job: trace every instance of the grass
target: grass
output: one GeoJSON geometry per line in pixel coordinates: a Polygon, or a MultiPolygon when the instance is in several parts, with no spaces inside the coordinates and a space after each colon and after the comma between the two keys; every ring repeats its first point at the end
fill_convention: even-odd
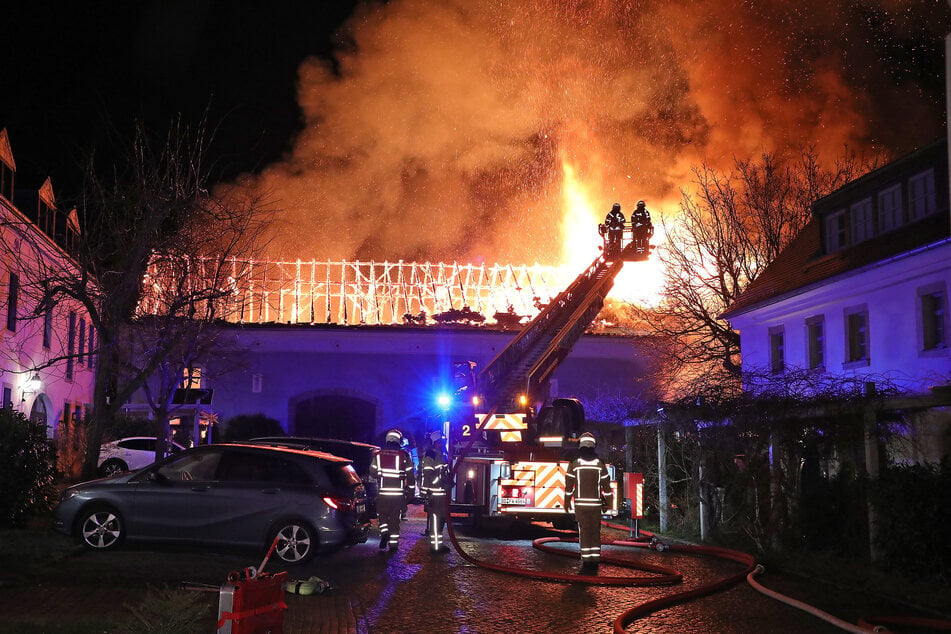
{"type": "Polygon", "coordinates": [[[151,632],[189,633],[214,631],[217,617],[218,594],[178,589],[183,581],[220,585],[227,577],[228,572],[255,563],[256,554],[207,553],[198,549],[166,549],[151,551],[129,546],[113,552],[90,553],[67,537],[53,532],[46,523],[39,522],[30,528],[0,531],[0,631],[16,633],[87,634],[117,634],[151,632]]]}

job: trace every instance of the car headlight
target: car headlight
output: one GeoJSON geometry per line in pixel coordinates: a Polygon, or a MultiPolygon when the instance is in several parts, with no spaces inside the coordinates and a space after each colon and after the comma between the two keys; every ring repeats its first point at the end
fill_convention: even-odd
{"type": "Polygon", "coordinates": [[[82,492],[80,489],[70,488],[63,491],[61,495],[60,502],[62,503],[67,501],[78,495],[82,492]]]}

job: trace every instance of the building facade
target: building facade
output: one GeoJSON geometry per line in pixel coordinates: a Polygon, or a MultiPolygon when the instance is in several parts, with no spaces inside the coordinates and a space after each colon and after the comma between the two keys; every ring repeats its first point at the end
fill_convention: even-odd
{"type": "MultiPolygon", "coordinates": [[[[437,398],[443,392],[452,391],[454,361],[473,361],[476,372],[490,362],[517,333],[481,327],[339,326],[270,324],[266,325],[227,325],[216,338],[216,349],[191,370],[191,397],[172,411],[180,440],[195,443],[207,439],[206,423],[211,419],[223,424],[238,416],[260,414],[277,421],[289,435],[341,438],[379,444],[387,429],[398,426],[410,437],[419,437],[442,426],[437,398]]],[[[630,396],[644,389],[643,378],[648,373],[650,360],[639,352],[638,337],[615,335],[583,335],[556,373],[549,389],[550,397],[571,396],[589,403],[604,397],[630,396]]],[[[150,415],[143,398],[126,407],[131,414],[150,415]]]]}
{"type": "Polygon", "coordinates": [[[907,460],[937,460],[951,450],[951,411],[940,405],[946,386],[951,385],[951,322],[948,310],[948,290],[951,285],[951,252],[947,145],[943,139],[866,175],[813,204],[813,220],[723,315],[740,334],[745,389],[758,392],[792,377],[801,383],[827,386],[841,380],[864,385],[870,394],[882,391],[905,398],[904,420],[910,424],[911,445],[903,454],[907,460]]]}
{"type": "Polygon", "coordinates": [[[0,132],[0,258],[0,380],[3,406],[19,410],[32,419],[46,424],[48,437],[56,441],[60,449],[61,468],[67,469],[80,450],[80,435],[76,433],[92,402],[96,334],[86,311],[77,303],[64,301],[52,306],[39,306],[39,284],[50,272],[75,266],[67,251],[80,232],[76,212],[66,214],[57,209],[52,186],[48,178],[38,189],[15,190],[16,165],[6,129],[0,132]]]}

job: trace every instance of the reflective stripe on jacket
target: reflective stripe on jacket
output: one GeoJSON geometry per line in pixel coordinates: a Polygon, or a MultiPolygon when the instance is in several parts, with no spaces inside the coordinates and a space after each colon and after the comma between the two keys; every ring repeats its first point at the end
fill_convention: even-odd
{"type": "Polygon", "coordinates": [[[446,492],[449,469],[448,465],[444,462],[441,456],[434,459],[426,455],[421,462],[420,467],[420,492],[424,495],[429,494],[440,495],[446,492]]]}
{"type": "Polygon", "coordinates": [[[591,459],[577,458],[570,463],[566,472],[566,500],[573,500],[575,507],[596,507],[600,509],[602,505],[602,498],[609,499],[612,494],[610,486],[610,475],[606,465],[600,458],[591,459]]]}
{"type": "Polygon", "coordinates": [[[415,487],[415,479],[412,458],[405,450],[384,448],[376,454],[370,468],[370,475],[378,481],[378,496],[403,496],[405,489],[415,487]]]}

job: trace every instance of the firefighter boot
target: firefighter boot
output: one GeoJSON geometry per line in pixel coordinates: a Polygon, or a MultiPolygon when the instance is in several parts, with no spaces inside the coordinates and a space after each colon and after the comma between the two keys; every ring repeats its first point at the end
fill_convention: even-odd
{"type": "Polygon", "coordinates": [[[388,545],[389,539],[389,534],[384,531],[381,535],[379,546],[379,549],[386,550],[388,545]]]}

